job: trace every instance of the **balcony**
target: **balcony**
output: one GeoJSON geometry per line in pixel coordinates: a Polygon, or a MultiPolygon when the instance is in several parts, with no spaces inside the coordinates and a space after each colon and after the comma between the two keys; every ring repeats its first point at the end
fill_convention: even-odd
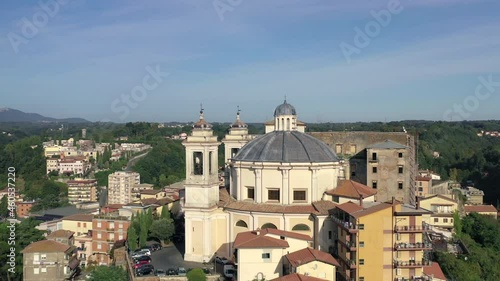
{"type": "Polygon", "coordinates": [[[349,251],[354,252],[352,251],[357,251],[357,246],[355,241],[345,241],[339,240],[339,242],[345,246],[345,247],[349,249],[349,251]]]}
{"type": "Polygon", "coordinates": [[[77,250],[80,251],[86,251],[87,248],[85,247],[77,247],[77,250]]]}
{"type": "Polygon", "coordinates": [[[395,260],[394,263],[394,267],[397,268],[408,268],[406,269],[425,267],[430,266],[432,265],[432,261],[423,260],[421,261],[411,261],[413,260],[407,261],[403,261],[395,260]]]}
{"type": "Polygon", "coordinates": [[[394,247],[397,251],[413,251],[428,250],[432,250],[432,244],[430,243],[416,242],[418,243],[396,243],[394,247]]]}
{"type": "Polygon", "coordinates": [[[428,276],[414,276],[410,278],[401,277],[397,278],[394,278],[394,281],[432,281],[433,279],[432,277],[428,276]]]}
{"type": "Polygon", "coordinates": [[[334,216],[331,216],[332,220],[341,227],[345,230],[350,232],[351,233],[357,233],[359,230],[356,224],[350,221],[345,221],[338,218],[334,216]]]}
{"type": "Polygon", "coordinates": [[[107,231],[115,231],[115,230],[114,226],[113,228],[106,228],[107,231]]]}
{"type": "Polygon", "coordinates": [[[354,259],[349,259],[343,256],[339,256],[340,260],[349,268],[347,269],[355,269],[357,268],[356,264],[356,260],[354,259]]]}
{"type": "Polygon", "coordinates": [[[430,225],[424,224],[421,226],[395,226],[395,227],[394,231],[397,233],[414,233],[427,232],[432,230],[432,228],[430,225]]]}

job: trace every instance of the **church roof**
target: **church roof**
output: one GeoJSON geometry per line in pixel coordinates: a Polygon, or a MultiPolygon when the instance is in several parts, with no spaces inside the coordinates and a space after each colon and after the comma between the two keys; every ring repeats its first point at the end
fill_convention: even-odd
{"type": "Polygon", "coordinates": [[[289,246],[287,241],[271,237],[265,236],[265,234],[260,231],[250,231],[248,232],[243,232],[238,234],[235,239],[233,244],[234,248],[240,249],[245,248],[249,249],[254,248],[288,248],[289,246]]]}
{"type": "Polygon", "coordinates": [[[287,115],[297,115],[295,107],[290,104],[285,100],[284,103],[277,106],[274,112],[274,116],[287,115]]]}
{"type": "Polygon", "coordinates": [[[325,279],[315,278],[317,277],[306,276],[298,273],[294,273],[292,274],[286,275],[269,281],[325,281],[325,279]]]}
{"type": "Polygon", "coordinates": [[[284,162],[288,163],[327,162],[339,162],[337,155],[331,149],[331,148],[321,141],[311,136],[301,132],[295,131],[274,131],[258,137],[247,144],[235,155],[234,161],[263,162],[284,162]]]}
{"type": "Polygon", "coordinates": [[[355,199],[359,199],[360,197],[365,198],[375,195],[377,192],[371,188],[367,186],[352,180],[341,180],[337,188],[325,192],[330,195],[355,199]]]}

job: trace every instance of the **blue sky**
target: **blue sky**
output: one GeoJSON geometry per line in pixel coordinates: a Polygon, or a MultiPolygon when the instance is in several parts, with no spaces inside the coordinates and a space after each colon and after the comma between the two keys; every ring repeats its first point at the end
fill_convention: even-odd
{"type": "Polygon", "coordinates": [[[134,121],[191,121],[196,119],[202,102],[208,121],[232,121],[238,104],[242,110],[242,118],[249,122],[262,122],[272,118],[273,109],[286,97],[297,108],[299,119],[308,122],[340,122],[421,119],[433,120],[454,119],[500,119],[500,17],[500,2],[492,0],[361,0],[357,1],[307,0],[146,0],[142,1],[122,0],[95,1],[69,0],[50,9],[50,16],[38,3],[52,3],[56,0],[29,1],[3,0],[0,5],[0,107],[8,107],[53,117],[82,117],[92,121],[109,120],[117,122],[134,121]],[[362,30],[375,24],[379,28],[364,46],[355,43],[356,29],[362,30]],[[133,91],[143,87],[144,79],[150,81],[144,95],[127,103],[122,100],[123,95],[130,97],[133,91]],[[478,99],[474,92],[481,83],[479,77],[499,82],[488,88],[483,86],[483,98],[478,99]],[[387,11],[392,18],[383,26],[375,21],[372,12],[380,14],[387,11]],[[340,47],[342,43],[358,48],[348,62],[340,47]],[[167,73],[158,80],[150,78],[148,68],[167,73]],[[454,106],[468,104],[465,114],[458,114],[454,106]],[[26,33],[27,24],[40,27],[32,34],[26,33]],[[397,13],[388,11],[390,5],[398,5],[397,13]]]}

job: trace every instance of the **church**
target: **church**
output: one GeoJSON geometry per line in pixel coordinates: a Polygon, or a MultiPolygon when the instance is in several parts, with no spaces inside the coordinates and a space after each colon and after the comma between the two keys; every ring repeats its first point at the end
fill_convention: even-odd
{"type": "MultiPolygon", "coordinates": [[[[336,205],[331,199],[332,190],[336,190],[338,182],[345,179],[346,164],[341,161],[334,151],[322,141],[305,133],[305,124],[298,120],[296,109],[286,101],[275,108],[273,121],[265,123],[266,134],[257,137],[248,134],[248,127],[240,118],[240,112],[223,140],[228,178],[226,187],[221,187],[218,175],[218,150],[220,143],[213,134],[212,127],[205,119],[203,111],[200,112],[200,120],[193,125],[192,132],[183,143],[186,153],[185,210],[185,261],[209,262],[215,255],[231,258],[234,251],[232,244],[238,233],[267,228],[301,233],[313,237],[312,248],[332,252],[334,245],[334,241],[326,229],[333,229],[333,225],[329,225],[328,211],[336,205]]],[[[373,200],[373,191],[365,200],[373,200]]]]}

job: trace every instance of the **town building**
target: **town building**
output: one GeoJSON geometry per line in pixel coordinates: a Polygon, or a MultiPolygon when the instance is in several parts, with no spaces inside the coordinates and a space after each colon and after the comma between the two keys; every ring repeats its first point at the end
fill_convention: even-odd
{"type": "Polygon", "coordinates": [[[70,245],[74,245],[74,234],[76,234],[72,231],[62,229],[51,232],[47,237],[47,240],[51,240],[64,244],[70,245]]]}
{"type": "Polygon", "coordinates": [[[305,248],[288,254],[287,254],[283,260],[284,271],[284,275],[296,273],[306,276],[321,278],[324,280],[336,281],[336,267],[339,267],[339,263],[331,254],[310,248],[305,248]]]}
{"type": "Polygon", "coordinates": [[[138,184],[133,186],[132,191],[131,198],[132,196],[133,200],[136,200],[141,198],[141,192],[144,191],[149,190],[153,190],[153,184],[148,184],[144,183],[142,184],[138,184]]]}
{"type": "Polygon", "coordinates": [[[360,203],[349,202],[339,205],[331,211],[331,218],[335,223],[334,234],[337,244],[334,253],[340,263],[339,272],[343,280],[364,281],[409,280],[424,277],[423,268],[432,265],[427,252],[432,251],[432,245],[426,238],[425,232],[431,231],[431,227],[423,222],[422,216],[431,212],[393,200],[388,202],[360,203]]]}
{"type": "Polygon", "coordinates": [[[36,203],[37,202],[33,200],[31,201],[16,201],[16,212],[17,218],[25,218],[29,217],[29,212],[30,214],[31,209],[36,203]]]}
{"type": "Polygon", "coordinates": [[[423,216],[424,222],[434,227],[444,228],[449,230],[453,229],[454,225],[453,219],[454,212],[458,211],[458,202],[451,198],[444,195],[437,194],[426,198],[419,199],[419,204],[421,208],[431,211],[432,213],[423,216]]]}
{"type": "Polygon", "coordinates": [[[68,186],[68,199],[70,204],[75,204],[83,202],[96,202],[98,199],[97,184],[97,180],[93,179],[76,179],[74,180],[70,180],[67,182],[68,186]]]}
{"type": "Polygon", "coordinates": [[[483,204],[484,192],[474,187],[467,187],[464,191],[462,188],[462,192],[466,197],[466,203],[472,205],[481,205],[483,204]]]}
{"type": "Polygon", "coordinates": [[[75,254],[75,248],[71,245],[65,244],[51,240],[44,240],[32,243],[22,250],[23,258],[23,281],[44,281],[67,280],[75,276],[80,271],[79,262],[75,254]]]}
{"type": "Polygon", "coordinates": [[[317,278],[315,277],[307,276],[297,273],[292,273],[294,274],[287,275],[274,279],[270,280],[273,281],[327,281],[324,279],[317,278]]]}
{"type": "Polygon", "coordinates": [[[377,193],[376,189],[373,189],[367,186],[352,180],[340,180],[337,188],[330,190],[326,191],[324,195],[324,199],[337,203],[342,204],[351,201],[363,200],[363,202],[375,202],[375,196],[377,193]]]}
{"type": "Polygon", "coordinates": [[[75,157],[62,157],[58,162],[59,166],[58,167],[58,171],[60,174],[75,175],[83,175],[89,171],[90,167],[90,163],[86,161],[83,157],[77,157],[79,156],[75,157]]]}
{"type": "Polygon", "coordinates": [[[433,185],[433,181],[431,177],[427,176],[417,176],[416,180],[417,180],[416,184],[417,192],[416,191],[417,196],[422,197],[427,197],[431,192],[432,187],[433,185]]]}
{"type": "Polygon", "coordinates": [[[492,217],[496,219],[497,217],[498,212],[496,208],[492,205],[471,205],[467,206],[464,206],[464,210],[466,214],[475,213],[477,213],[483,215],[487,215],[492,217]]]}
{"type": "Polygon", "coordinates": [[[140,174],[135,172],[122,171],[118,171],[113,173],[108,176],[108,204],[126,204],[133,201],[132,191],[134,187],[140,183],[140,174]]]}
{"type": "Polygon", "coordinates": [[[100,215],[94,217],[92,221],[92,257],[89,259],[99,265],[109,265],[111,261],[109,254],[115,242],[127,239],[127,231],[130,225],[130,220],[126,217],[122,217],[112,214],[100,215]]]}

